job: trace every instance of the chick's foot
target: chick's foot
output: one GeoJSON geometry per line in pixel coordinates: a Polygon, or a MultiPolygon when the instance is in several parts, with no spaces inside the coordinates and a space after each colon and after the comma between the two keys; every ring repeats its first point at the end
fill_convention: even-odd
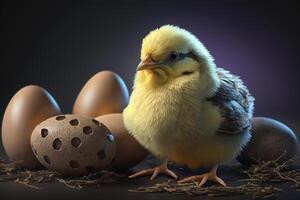
{"type": "Polygon", "coordinates": [[[220,178],[218,177],[216,173],[217,169],[217,166],[214,166],[210,171],[201,175],[198,175],[185,178],[177,182],[180,184],[183,183],[197,182],[199,183],[199,187],[203,186],[208,180],[219,184],[223,186],[226,186],[225,182],[220,178]]]}
{"type": "Polygon", "coordinates": [[[159,166],[149,169],[142,170],[134,174],[129,176],[129,178],[133,178],[135,177],[147,175],[151,175],[151,176],[150,180],[154,180],[159,174],[164,174],[170,176],[175,179],[177,179],[177,175],[167,167],[167,162],[165,162],[165,163],[159,166]]]}

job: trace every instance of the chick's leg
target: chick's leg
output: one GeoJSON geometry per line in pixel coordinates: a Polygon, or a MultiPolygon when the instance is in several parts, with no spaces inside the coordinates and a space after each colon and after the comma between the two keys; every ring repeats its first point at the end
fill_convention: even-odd
{"type": "Polygon", "coordinates": [[[177,182],[180,183],[198,182],[200,187],[204,185],[207,181],[208,180],[212,181],[219,184],[223,186],[226,186],[225,182],[220,178],[217,175],[217,170],[218,166],[217,165],[213,166],[211,170],[208,172],[201,175],[193,176],[185,178],[177,182]]]}
{"type": "Polygon", "coordinates": [[[133,178],[139,176],[148,175],[152,175],[150,179],[152,180],[156,178],[158,174],[163,174],[168,175],[174,178],[175,179],[177,179],[177,175],[172,171],[169,169],[168,168],[167,163],[168,165],[168,160],[166,160],[162,165],[149,169],[142,170],[130,176],[129,177],[129,178],[133,178]]]}

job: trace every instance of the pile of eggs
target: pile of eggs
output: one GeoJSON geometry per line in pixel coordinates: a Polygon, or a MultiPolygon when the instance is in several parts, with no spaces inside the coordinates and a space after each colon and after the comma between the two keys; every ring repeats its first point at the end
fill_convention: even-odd
{"type": "Polygon", "coordinates": [[[2,139],[4,148],[9,158],[13,161],[21,161],[22,166],[27,169],[39,168],[43,166],[51,170],[67,175],[84,175],[91,172],[95,172],[104,169],[127,169],[133,166],[145,158],[147,152],[127,131],[124,125],[122,117],[122,112],[128,103],[129,96],[127,87],[122,79],[116,74],[110,71],[102,71],[93,76],[84,86],[81,90],[74,104],[73,110],[73,114],[62,114],[60,109],[54,98],[44,89],[38,86],[30,85],[19,90],[12,98],[5,111],[2,123],[2,139]]]}
{"type": "MultiPolygon", "coordinates": [[[[44,167],[65,175],[84,175],[104,169],[117,170],[126,170],[143,160],[148,153],[127,131],[123,122],[122,111],[127,106],[129,97],[128,90],[120,76],[110,71],[102,71],[91,77],[81,90],[74,104],[72,114],[62,114],[59,106],[51,94],[41,87],[33,85],[27,86],[19,90],[11,99],[4,113],[2,124],[2,140],[4,148],[10,160],[17,161],[26,169],[35,169],[44,167]]],[[[297,138],[289,128],[277,121],[266,118],[252,118],[252,139],[237,158],[243,165],[249,165],[260,159],[267,161],[278,157],[285,151],[285,156],[280,160],[283,162],[296,155],[298,147],[297,138]]]]}

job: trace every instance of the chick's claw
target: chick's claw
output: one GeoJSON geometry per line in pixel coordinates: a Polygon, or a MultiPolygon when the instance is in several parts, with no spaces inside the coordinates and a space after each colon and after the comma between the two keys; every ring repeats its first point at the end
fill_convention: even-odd
{"type": "Polygon", "coordinates": [[[180,184],[184,183],[197,182],[199,183],[199,187],[203,186],[208,180],[219,184],[223,186],[226,186],[225,182],[214,173],[209,172],[201,175],[200,175],[188,177],[183,179],[177,182],[180,184]]]}
{"type": "Polygon", "coordinates": [[[130,178],[134,178],[139,176],[150,175],[151,175],[150,181],[151,180],[153,180],[158,176],[156,175],[163,174],[173,177],[171,178],[177,179],[177,175],[166,166],[164,165],[160,165],[162,166],[159,166],[149,169],[142,170],[128,177],[130,178]]]}

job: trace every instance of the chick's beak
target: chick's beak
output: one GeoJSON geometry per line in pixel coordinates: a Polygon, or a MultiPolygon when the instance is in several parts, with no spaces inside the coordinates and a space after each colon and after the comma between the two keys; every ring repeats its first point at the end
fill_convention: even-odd
{"type": "Polygon", "coordinates": [[[138,71],[147,69],[151,69],[155,68],[160,67],[160,63],[157,62],[152,60],[151,56],[148,56],[146,59],[141,61],[138,66],[136,70],[138,71]]]}

